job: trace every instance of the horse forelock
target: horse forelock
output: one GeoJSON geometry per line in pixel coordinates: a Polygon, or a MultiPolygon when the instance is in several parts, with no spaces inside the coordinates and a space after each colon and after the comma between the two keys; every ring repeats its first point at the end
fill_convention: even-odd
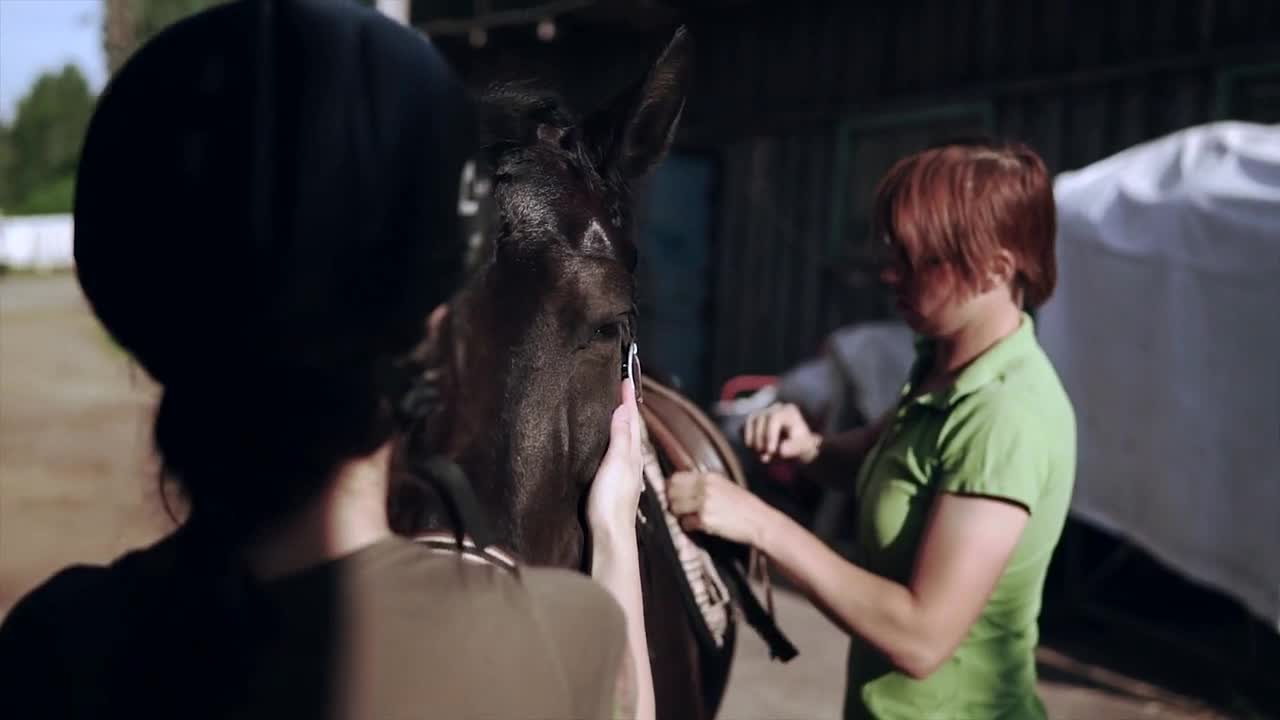
{"type": "Polygon", "coordinates": [[[497,184],[531,181],[547,192],[554,192],[553,183],[541,182],[551,167],[565,167],[605,206],[608,223],[616,227],[624,227],[628,221],[627,212],[630,189],[628,182],[610,161],[610,149],[588,133],[582,123],[582,118],[569,108],[558,94],[530,83],[493,83],[480,97],[482,128],[482,149],[497,184]]]}

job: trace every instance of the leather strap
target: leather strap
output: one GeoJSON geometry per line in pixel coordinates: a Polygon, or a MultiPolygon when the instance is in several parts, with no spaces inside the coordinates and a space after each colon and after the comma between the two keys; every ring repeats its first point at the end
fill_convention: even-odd
{"type": "Polygon", "coordinates": [[[735,453],[724,439],[720,430],[713,425],[709,418],[687,399],[670,389],[645,376],[643,382],[645,391],[658,396],[674,405],[701,430],[704,438],[712,444],[727,476],[743,488],[747,487],[745,473],[735,453]]]}
{"type": "Polygon", "coordinates": [[[457,545],[462,546],[466,541],[481,550],[493,544],[495,536],[490,527],[471,486],[460,467],[446,457],[437,455],[429,458],[420,466],[440,494],[456,530],[457,545]]]}
{"type": "Polygon", "coordinates": [[[514,555],[495,545],[478,546],[468,534],[460,538],[451,531],[429,531],[411,537],[412,541],[423,545],[433,550],[460,556],[467,560],[496,566],[519,577],[519,564],[514,555]]]}
{"type": "MultiPolygon", "coordinates": [[[[667,456],[677,471],[722,472],[742,487],[746,487],[745,475],[734,453],[722,439],[720,433],[701,412],[686,399],[646,376],[641,380],[648,400],[640,406],[641,415],[652,438],[667,456]],[[672,422],[685,421],[710,444],[716,457],[710,462],[702,462],[678,439],[676,433],[658,408],[664,406],[672,411],[672,422]]],[[[777,626],[771,585],[765,555],[752,547],[748,554],[748,575],[763,583],[767,609],[762,607],[737,565],[730,563],[729,574],[737,587],[745,618],[769,645],[772,657],[788,661],[797,654],[797,650],[777,626]]]]}

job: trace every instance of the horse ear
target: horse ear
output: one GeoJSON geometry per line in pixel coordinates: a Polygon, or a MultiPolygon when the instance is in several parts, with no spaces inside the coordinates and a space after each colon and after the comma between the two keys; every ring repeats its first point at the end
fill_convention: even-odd
{"type": "Polygon", "coordinates": [[[692,72],[694,42],[686,28],[681,26],[653,65],[644,79],[616,98],[604,109],[589,116],[583,124],[585,133],[602,157],[604,169],[615,170],[628,179],[645,175],[663,159],[673,143],[686,100],[686,91],[692,72]]]}

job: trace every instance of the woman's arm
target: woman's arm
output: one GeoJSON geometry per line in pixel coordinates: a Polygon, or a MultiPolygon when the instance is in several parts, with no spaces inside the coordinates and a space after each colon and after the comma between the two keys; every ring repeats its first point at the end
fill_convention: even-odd
{"type": "Polygon", "coordinates": [[[596,529],[593,525],[592,536],[592,577],[606,587],[622,607],[626,620],[627,647],[619,674],[615,707],[618,718],[648,720],[654,719],[656,714],[644,616],[643,601],[640,582],[638,548],[633,525],[629,533],[620,529],[596,529]]]}
{"type": "Polygon", "coordinates": [[[901,671],[915,678],[927,677],[951,656],[980,614],[1014,550],[1030,515],[1019,505],[992,498],[946,494],[939,496],[921,544],[909,585],[898,584],[851,564],[786,515],[770,508],[760,525],[759,548],[835,623],[878,649],[901,671]]]}
{"type": "Polygon", "coordinates": [[[672,478],[669,494],[672,509],[688,530],[701,530],[760,549],[802,592],[838,626],[880,650],[901,671],[919,679],[928,676],[954,652],[983,608],[1025,528],[1030,513],[1020,505],[993,498],[940,494],[925,529],[910,584],[897,583],[851,564],[800,525],[721,475],[682,473],[672,478]]]}
{"type": "Polygon", "coordinates": [[[635,519],[643,485],[640,417],[636,403],[634,383],[628,378],[620,387],[621,401],[612,418],[610,444],[593,482],[588,501],[587,516],[591,533],[592,553],[591,575],[607,589],[622,607],[626,620],[627,649],[618,680],[618,704],[623,719],[654,720],[656,711],[644,616],[635,519]]]}
{"type": "Polygon", "coordinates": [[[759,455],[761,461],[767,463],[776,460],[792,460],[805,466],[805,475],[821,485],[840,490],[847,489],[858,468],[892,415],[893,408],[869,425],[825,437],[812,431],[799,408],[795,404],[779,403],[753,414],[744,425],[743,434],[744,444],[759,455]]]}

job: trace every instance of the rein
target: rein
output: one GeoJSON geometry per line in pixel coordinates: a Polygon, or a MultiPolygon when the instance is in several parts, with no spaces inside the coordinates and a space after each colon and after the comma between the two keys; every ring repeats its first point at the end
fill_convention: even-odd
{"type": "Polygon", "coordinates": [[[436,552],[445,553],[459,556],[465,560],[482,564],[494,565],[518,577],[520,574],[518,561],[514,555],[501,547],[494,545],[479,546],[469,535],[464,535],[460,538],[452,531],[435,530],[418,534],[409,539],[436,552]]]}
{"type": "MultiPolygon", "coordinates": [[[[676,471],[717,472],[725,474],[742,487],[746,487],[745,475],[736,457],[716,428],[691,402],[655,381],[646,378],[642,381],[649,401],[640,406],[643,421],[650,437],[669,459],[676,471]],[[702,446],[698,447],[689,441],[703,440],[702,446]]],[[[737,597],[746,620],[761,636],[769,647],[771,656],[786,662],[797,655],[798,651],[776,624],[775,611],[765,556],[754,548],[749,548],[747,578],[731,563],[725,574],[737,590],[737,597]],[[750,586],[748,576],[763,583],[767,609],[761,606],[750,586]]],[[[681,533],[677,526],[668,533],[681,533]]],[[[701,610],[695,607],[692,611],[697,615],[701,610]]],[[[665,507],[660,511],[670,516],[665,507]]]]}

